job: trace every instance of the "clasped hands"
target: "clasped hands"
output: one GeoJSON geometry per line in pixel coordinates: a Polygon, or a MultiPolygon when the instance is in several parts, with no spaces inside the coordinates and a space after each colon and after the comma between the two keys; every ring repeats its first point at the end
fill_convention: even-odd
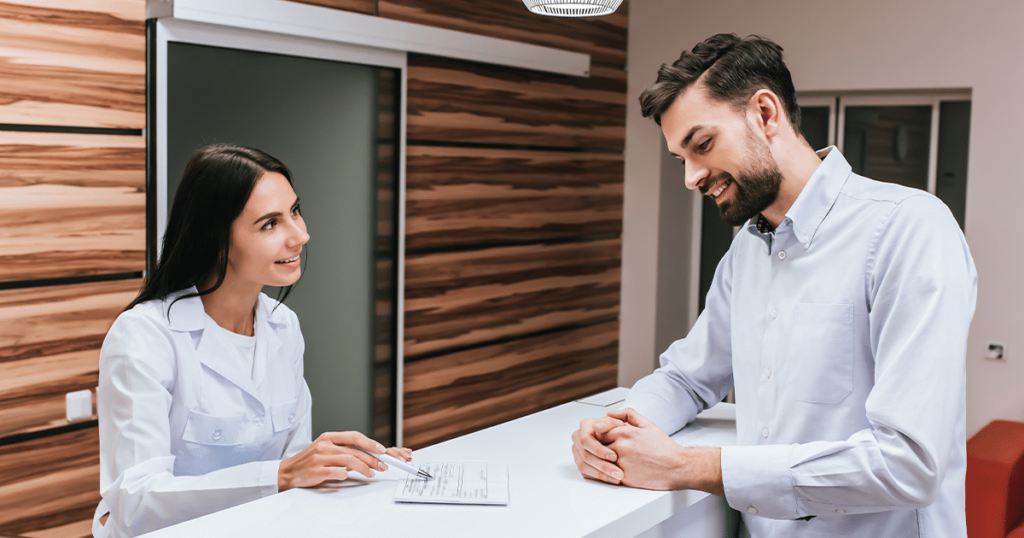
{"type": "Polygon", "coordinates": [[[314,487],[328,480],[346,480],[350,471],[355,471],[367,477],[375,476],[375,470],[384,471],[388,466],[368,453],[381,454],[386,453],[402,461],[411,461],[413,452],[407,448],[388,448],[358,432],[349,432],[325,432],[303,450],[290,458],[281,461],[278,474],[278,489],[282,492],[295,487],[314,487]]]}
{"type": "Polygon", "coordinates": [[[721,449],[711,447],[682,447],[651,422],[631,408],[610,412],[603,418],[581,420],[580,428],[572,434],[574,461],[581,474],[586,478],[638,488],[657,490],[695,489],[724,496],[721,474],[721,449]]]}

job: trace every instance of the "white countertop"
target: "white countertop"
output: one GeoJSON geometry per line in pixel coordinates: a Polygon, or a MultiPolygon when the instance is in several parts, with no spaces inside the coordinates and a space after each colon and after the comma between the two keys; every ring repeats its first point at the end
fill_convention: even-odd
{"type": "MultiPolygon", "coordinates": [[[[295,489],[148,534],[152,538],[215,536],[221,537],[302,536],[432,537],[473,536],[529,538],[618,537],[636,535],[705,498],[708,494],[697,491],[662,492],[635,489],[582,479],[571,456],[571,435],[583,418],[597,418],[622,404],[605,407],[572,402],[416,451],[413,462],[454,460],[503,461],[509,465],[510,499],[509,506],[425,505],[394,503],[392,499],[399,480],[404,480],[405,474],[393,469],[369,479],[354,477],[331,486],[312,489],[295,489]]],[[[719,404],[672,437],[682,445],[728,446],[736,443],[733,405],[719,404]]],[[[610,390],[616,396],[628,394],[628,388],[610,390]]]]}

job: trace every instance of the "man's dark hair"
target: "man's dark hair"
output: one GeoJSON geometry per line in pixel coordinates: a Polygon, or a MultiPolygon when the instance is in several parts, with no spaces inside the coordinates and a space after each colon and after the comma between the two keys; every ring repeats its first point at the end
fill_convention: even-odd
{"type": "Polygon", "coordinates": [[[768,89],[777,95],[783,103],[786,114],[796,133],[800,135],[800,111],[796,103],[795,90],[790,73],[782,58],[782,47],[771,41],[754,35],[743,39],[734,34],[719,34],[709,38],[693,47],[692,51],[684,51],[678,60],[671,65],[663,64],[659,70],[656,81],[641,94],[640,99],[643,117],[652,117],[660,126],[661,117],[681,93],[696,82],[704,87],[712,98],[743,107],[753,94],[762,89],[768,89]]]}

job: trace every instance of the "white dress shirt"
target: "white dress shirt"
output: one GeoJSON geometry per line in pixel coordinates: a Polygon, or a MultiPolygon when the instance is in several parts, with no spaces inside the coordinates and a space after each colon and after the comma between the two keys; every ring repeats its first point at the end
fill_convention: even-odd
{"type": "Polygon", "coordinates": [[[674,342],[660,358],[661,368],[636,383],[626,402],[669,434],[693,420],[697,412],[717,403],[735,386],[739,446],[722,448],[722,472],[727,503],[741,512],[747,529],[753,537],[853,536],[868,537],[965,537],[966,403],[966,341],[976,302],[976,271],[963,235],[945,204],[926,192],[859,177],[836,149],[818,152],[824,159],[774,233],[760,234],[753,219],[738,235],[718,266],[703,311],[686,338],[674,342]]]}
{"type": "Polygon", "coordinates": [[[102,501],[96,511],[96,519],[109,509],[111,515],[102,528],[94,521],[94,535],[112,537],[134,536],[276,493],[279,461],[292,456],[311,443],[311,397],[303,376],[304,344],[295,313],[262,293],[258,300],[255,323],[255,348],[251,364],[206,313],[198,296],[180,300],[167,312],[173,299],[195,288],[141,304],[119,316],[107,334],[101,350],[98,401],[102,501]]]}

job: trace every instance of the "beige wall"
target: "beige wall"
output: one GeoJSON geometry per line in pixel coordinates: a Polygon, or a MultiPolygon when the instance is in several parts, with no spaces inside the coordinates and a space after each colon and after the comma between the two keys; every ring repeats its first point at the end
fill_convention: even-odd
{"type": "MultiPolygon", "coordinates": [[[[653,78],[659,65],[677,58],[680,51],[717,32],[756,33],[781,43],[798,91],[971,88],[973,97],[966,218],[966,235],[979,272],[978,303],[968,342],[968,434],[972,434],[994,418],[1024,420],[1024,288],[1021,233],[1017,232],[1024,182],[1014,159],[1024,145],[1024,42],[1019,38],[1024,2],[1007,0],[971,3],[948,0],[889,0],[756,2],[752,0],[720,0],[716,2],[682,2],[675,0],[647,0],[631,4],[629,52],[629,104],[627,124],[624,246],[620,382],[627,385],[648,371],[656,353],[654,327],[664,323],[657,318],[660,150],[661,141],[656,125],[640,117],[636,97],[653,78]],[[1007,363],[988,362],[981,358],[988,340],[1007,343],[1007,363]]],[[[692,319],[679,319],[688,327],[692,319]]],[[[684,267],[680,275],[691,278],[684,267]]]]}

